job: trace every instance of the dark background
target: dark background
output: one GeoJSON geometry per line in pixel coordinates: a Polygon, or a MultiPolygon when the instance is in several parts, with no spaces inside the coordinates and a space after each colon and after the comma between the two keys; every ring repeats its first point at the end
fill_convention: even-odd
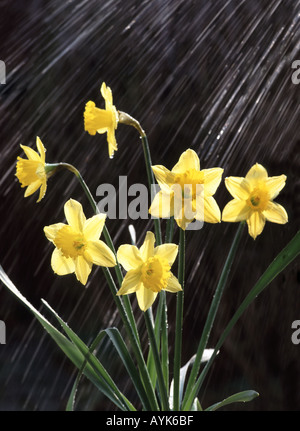
{"type": "MultiPolygon", "coordinates": [[[[292,62],[299,58],[300,4],[295,0],[201,1],[184,0],[100,1],[15,1],[1,0],[0,5],[0,59],[6,63],[6,84],[0,86],[0,152],[1,234],[0,263],[24,296],[51,318],[41,305],[41,298],[45,299],[88,344],[102,327],[115,326],[122,327],[100,268],[95,267],[85,289],[72,276],[55,277],[50,266],[51,247],[43,233],[44,226],[63,220],[63,205],[70,197],[82,201],[87,217],[92,214],[82,190],[71,173],[61,172],[49,180],[46,197],[36,205],[37,194],[25,199],[15,175],[16,157],[21,154],[20,143],[35,148],[36,135],[40,137],[47,149],[47,162],[68,162],[78,167],[96,199],[96,188],[103,183],[111,183],[118,189],[119,176],[128,175],[128,185],[147,182],[141,142],[135,129],[120,125],[116,133],[119,149],[112,161],[108,157],[105,136],[90,137],[83,129],[83,110],[87,100],[94,100],[99,107],[104,105],[98,89],[103,81],[112,88],[115,105],[140,121],[148,136],[153,162],[172,168],[184,150],[191,147],[199,154],[202,168],[224,167],[224,177],[231,175],[243,176],[255,162],[263,164],[271,176],[287,174],[287,184],[277,199],[289,213],[289,223],[283,226],[267,223],[263,233],[255,241],[245,232],[216,320],[208,347],[213,347],[233,313],[267,266],[299,228],[299,101],[300,87],[291,83],[292,62]]],[[[260,393],[260,397],[248,404],[231,406],[225,409],[262,410],[298,410],[300,406],[300,346],[292,343],[292,322],[300,318],[299,259],[277,277],[249,308],[230,335],[211,369],[199,396],[204,408],[240,390],[253,389],[260,393]]],[[[1,284],[0,289],[0,319],[6,323],[7,343],[0,346],[0,410],[64,410],[77,371],[25,307],[1,284]]],[[[188,231],[183,339],[183,362],[187,361],[195,352],[219,275],[237,227],[233,224],[221,223],[217,225],[206,224],[199,232],[188,231]]],[[[109,410],[113,407],[83,378],[78,392],[76,410],[109,410]]],[[[134,402],[135,396],[111,346],[101,348],[101,357],[122,389],[134,402]]],[[[107,225],[116,247],[130,240],[127,227],[133,220],[108,220],[107,225]]],[[[153,228],[151,219],[133,221],[140,244],[146,231],[153,228]]],[[[221,210],[231,197],[222,182],[215,196],[221,210]]],[[[175,295],[168,295],[170,338],[174,327],[175,295]]],[[[142,334],[145,325],[133,295],[132,300],[142,334]]],[[[174,240],[179,241],[176,229],[174,240]]]]}

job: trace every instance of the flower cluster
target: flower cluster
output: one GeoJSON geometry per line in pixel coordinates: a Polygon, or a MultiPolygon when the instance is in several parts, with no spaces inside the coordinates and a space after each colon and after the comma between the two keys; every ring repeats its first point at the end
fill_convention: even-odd
{"type": "MultiPolygon", "coordinates": [[[[188,149],[182,153],[174,167],[170,170],[162,165],[155,165],[151,167],[160,190],[155,196],[148,211],[155,218],[174,218],[180,229],[184,230],[195,220],[210,223],[247,221],[248,232],[254,239],[261,234],[266,221],[283,224],[289,220],[284,208],[274,200],[285,185],[286,175],[269,177],[265,168],[257,163],[249,170],[245,177],[225,177],[225,186],[233,198],[221,211],[214,197],[222,179],[223,169],[219,167],[200,169],[199,157],[194,150],[188,149]]],[[[171,271],[171,267],[177,256],[178,246],[172,243],[155,246],[155,235],[148,231],[143,245],[139,248],[134,245],[125,244],[120,246],[116,254],[106,243],[99,239],[105,224],[105,214],[97,214],[86,220],[81,204],[71,198],[64,206],[65,216],[68,224],[58,223],[45,227],[44,231],[47,238],[56,247],[52,253],[51,264],[54,272],[59,275],[74,273],[82,285],[86,284],[93,265],[105,267],[115,267],[119,261],[127,273],[117,295],[125,295],[135,292],[139,306],[144,311],[150,308],[160,291],[177,292],[183,289],[171,271]]],[[[97,108],[94,102],[87,101],[84,112],[84,128],[91,135],[107,133],[108,152],[111,159],[118,148],[115,133],[119,121],[126,123],[130,117],[118,111],[113,104],[112,90],[103,83],[101,87],[101,93],[105,101],[105,109],[97,108]]],[[[45,148],[38,137],[36,143],[39,154],[29,147],[21,145],[28,159],[17,158],[16,175],[22,187],[26,187],[25,198],[40,189],[38,202],[44,197],[47,186],[47,180],[56,165],[45,163],[45,148]]]]}

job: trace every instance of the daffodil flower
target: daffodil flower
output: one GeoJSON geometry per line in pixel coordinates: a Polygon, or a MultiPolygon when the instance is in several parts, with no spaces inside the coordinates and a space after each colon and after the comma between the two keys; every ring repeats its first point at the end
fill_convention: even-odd
{"type": "Polygon", "coordinates": [[[155,196],[150,207],[149,212],[152,216],[160,218],[168,218],[172,215],[180,227],[184,230],[194,219],[210,223],[220,223],[221,213],[217,203],[213,197],[220,183],[223,171],[223,168],[213,168],[200,170],[200,162],[198,156],[194,150],[188,149],[180,156],[179,160],[171,171],[161,165],[152,166],[153,171],[157,181],[161,189],[155,196]]]}
{"type": "Polygon", "coordinates": [[[92,269],[93,264],[105,267],[114,267],[116,264],[115,256],[109,247],[104,242],[99,239],[104,226],[106,214],[98,214],[88,219],[85,216],[81,204],[75,200],[71,199],[65,203],[64,208],[65,216],[68,224],[59,223],[44,227],[44,231],[47,239],[55,245],[51,260],[51,265],[54,272],[59,275],[66,275],[74,272],[78,280],[85,286],[89,275],[92,269]]]}
{"type": "Polygon", "coordinates": [[[222,221],[229,222],[237,222],[246,220],[248,225],[248,232],[254,239],[262,232],[266,221],[282,224],[287,223],[288,217],[284,208],[279,204],[273,201],[285,185],[286,180],[286,176],[282,175],[273,177],[269,177],[266,169],[261,165],[256,163],[248,172],[245,178],[241,177],[229,177],[225,179],[225,184],[228,190],[234,199],[228,202],[222,213],[222,221]]]}
{"type": "Polygon", "coordinates": [[[110,159],[113,157],[114,153],[118,148],[115,136],[115,130],[118,125],[118,113],[113,103],[112,93],[110,88],[106,86],[103,82],[100,90],[105,102],[105,109],[99,109],[93,101],[88,101],[85,108],[84,115],[84,126],[85,130],[91,135],[107,133],[108,149],[110,159]]]}
{"type": "Polygon", "coordinates": [[[45,160],[45,153],[46,151],[39,137],[36,137],[36,145],[39,153],[38,153],[28,146],[20,145],[26,155],[28,159],[24,159],[20,157],[17,158],[16,171],[16,176],[21,184],[21,187],[27,187],[24,196],[27,197],[31,195],[40,188],[39,197],[37,201],[38,203],[43,198],[46,192],[47,184],[47,172],[45,160]]]}
{"type": "Polygon", "coordinates": [[[127,272],[124,278],[120,289],[116,295],[125,295],[136,292],[138,304],[141,310],[144,311],[151,307],[159,292],[163,290],[175,293],[182,289],[176,277],[171,272],[171,267],[175,260],[178,252],[178,246],[175,244],[165,244],[154,247],[155,241],[155,235],[151,232],[147,232],[143,245],[139,248],[133,245],[125,244],[120,246],[117,252],[117,259],[127,272]]]}

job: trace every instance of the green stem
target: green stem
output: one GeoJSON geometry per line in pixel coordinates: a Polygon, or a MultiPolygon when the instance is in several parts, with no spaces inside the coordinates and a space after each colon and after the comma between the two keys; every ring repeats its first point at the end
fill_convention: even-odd
{"type": "MultiPolygon", "coordinates": [[[[152,169],[152,164],[149,146],[147,136],[146,135],[142,136],[141,136],[146,166],[147,177],[148,181],[150,195],[155,182],[154,175],[152,169]]],[[[154,224],[156,240],[156,244],[158,245],[162,244],[162,238],[161,231],[160,220],[156,218],[154,218],[154,224]]]]}
{"type": "MultiPolygon", "coordinates": [[[[161,307],[161,346],[162,364],[165,383],[168,392],[169,394],[169,360],[168,327],[168,317],[167,313],[166,292],[162,291],[160,295],[161,307]]],[[[165,240],[166,243],[171,243],[173,237],[174,225],[174,218],[170,217],[167,221],[165,240]]]]}
{"type": "MultiPolygon", "coordinates": [[[[190,400],[190,394],[192,393],[192,389],[198,374],[200,368],[202,356],[207,344],[220,302],[223,293],[232,265],[234,259],[241,239],[244,226],[244,222],[240,222],[230,249],[221,274],[210,308],[205,324],[199,344],[196,356],[190,375],[185,392],[185,396],[183,400],[183,407],[184,409],[188,398],[190,400]]],[[[190,406],[190,401],[189,401],[188,405],[190,406]]]]}
{"type": "Polygon", "coordinates": [[[161,295],[162,301],[161,324],[161,346],[162,366],[164,379],[166,388],[167,388],[167,392],[169,395],[169,363],[168,340],[168,322],[167,311],[166,296],[166,292],[162,290],[161,295]]]}
{"type": "Polygon", "coordinates": [[[181,360],[182,340],[183,318],[184,291],[184,284],[185,262],[185,231],[180,228],[179,251],[178,274],[178,280],[183,290],[177,293],[176,319],[175,338],[174,365],[174,383],[173,406],[173,411],[180,411],[180,374],[181,360]]]}
{"type": "Polygon", "coordinates": [[[168,399],[167,392],[160,359],[153,326],[152,316],[148,309],[144,314],[146,326],[147,328],[150,344],[153,354],[154,361],[156,369],[159,388],[161,398],[162,406],[162,410],[169,411],[168,399]]]}
{"type": "MultiPolygon", "coordinates": [[[[95,214],[99,214],[99,210],[97,205],[91,193],[89,188],[82,177],[80,173],[73,165],[66,163],[56,163],[58,164],[46,165],[52,168],[51,171],[53,172],[56,170],[67,169],[75,175],[84,191],[95,214]]],[[[129,299],[126,295],[123,299],[127,314],[129,318],[138,341],[140,343],[139,337],[137,329],[135,320],[129,299]]],[[[103,233],[105,240],[107,244],[113,252],[117,260],[117,255],[115,250],[114,245],[108,230],[104,223],[103,233]]],[[[122,272],[118,261],[116,267],[115,265],[115,270],[119,285],[121,286],[123,279],[122,272]]]]}
{"type": "Polygon", "coordinates": [[[214,349],[213,355],[212,355],[199,377],[188,399],[185,410],[189,410],[190,406],[201,387],[205,377],[211,366],[217,354],[233,327],[248,307],[257,297],[271,282],[275,277],[285,269],[287,265],[291,263],[300,253],[300,232],[299,230],[289,243],[277,256],[262,275],[254,286],[250,291],[241,304],[229,322],[214,349]]]}
{"type": "Polygon", "coordinates": [[[168,218],[166,223],[166,227],[165,242],[167,243],[171,243],[173,238],[174,228],[174,218],[173,216],[169,218],[168,218]]]}
{"type": "MultiPolygon", "coordinates": [[[[154,177],[152,169],[152,164],[149,146],[147,136],[144,130],[136,119],[132,117],[128,114],[122,111],[118,111],[119,123],[134,127],[138,132],[142,141],[143,148],[146,167],[147,177],[150,195],[151,194],[152,188],[155,183],[154,177]]],[[[154,225],[156,237],[156,241],[157,245],[161,244],[162,242],[160,223],[159,219],[154,219],[154,225]]]]}
{"type": "Polygon", "coordinates": [[[113,279],[108,268],[102,267],[103,271],[108,284],[115,301],[117,307],[131,342],[132,346],[138,365],[143,381],[144,385],[148,398],[147,403],[147,407],[151,410],[158,411],[159,408],[156,397],[146,365],[144,359],[141,349],[129,320],[127,318],[127,314],[122,302],[117,294],[117,289],[113,279]]]}
{"type": "MultiPolygon", "coordinates": [[[[145,362],[141,351],[141,347],[137,329],[131,306],[127,296],[123,297],[124,305],[120,299],[116,294],[117,290],[108,268],[103,268],[105,276],[110,288],[128,334],[130,338],[135,355],[138,362],[139,368],[142,375],[145,387],[150,400],[152,410],[158,410],[158,405],[145,362]]],[[[99,213],[97,205],[90,191],[78,170],[71,165],[62,164],[68,169],[75,174],[81,185],[95,213],[99,213]]],[[[103,233],[108,246],[109,246],[116,256],[116,252],[109,233],[106,226],[104,224],[103,233]]],[[[123,276],[118,262],[115,268],[119,284],[122,284],[123,276]]]]}

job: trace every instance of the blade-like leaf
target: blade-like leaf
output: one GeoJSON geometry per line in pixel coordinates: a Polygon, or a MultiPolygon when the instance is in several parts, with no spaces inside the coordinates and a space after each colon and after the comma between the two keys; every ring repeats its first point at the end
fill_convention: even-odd
{"type": "Polygon", "coordinates": [[[143,405],[145,409],[147,404],[146,402],[147,396],[137,368],[134,363],[131,357],[124,341],[118,329],[116,328],[109,328],[104,331],[109,337],[111,341],[116,349],[132,381],[143,405]]]}
{"type": "MultiPolygon", "coordinates": [[[[193,355],[190,359],[180,370],[180,382],[179,380],[180,386],[179,390],[180,398],[180,404],[182,399],[187,372],[190,366],[192,366],[194,362],[196,355],[193,355]]],[[[201,363],[207,362],[210,358],[214,352],[214,349],[205,349],[201,360],[201,363]]],[[[173,390],[174,380],[172,380],[170,388],[170,395],[169,399],[170,407],[173,408],[173,390]]],[[[200,406],[200,404],[197,398],[195,398],[194,403],[194,407],[196,406],[200,406]]],[[[198,408],[194,408],[195,411],[198,408]]]]}
{"type": "MultiPolygon", "coordinates": [[[[80,369],[85,360],[84,354],[68,339],[49,322],[20,292],[7,275],[0,265],[0,279],[7,288],[21,301],[36,318],[64,353],[78,369],[80,369]]],[[[123,400],[119,397],[113,389],[95,370],[89,363],[85,368],[84,373],[87,378],[106,396],[119,408],[122,410],[128,410],[128,406],[125,405],[123,400]]]]}
{"type": "MultiPolygon", "coordinates": [[[[70,339],[82,353],[87,361],[101,376],[104,380],[118,395],[125,403],[129,410],[136,410],[133,406],[119,390],[114,382],[100,362],[95,356],[91,354],[90,350],[82,340],[78,336],[68,325],[51,307],[45,300],[41,300],[54,315],[62,326],[64,330],[70,339]]],[[[128,352],[125,344],[121,338],[116,335],[116,330],[107,329],[102,331],[98,336],[98,343],[107,333],[113,342],[118,351],[121,358],[123,360],[126,367],[131,373],[134,368],[135,373],[135,377],[139,375],[132,361],[128,352]]]]}
{"type": "MultiPolygon", "coordinates": [[[[147,395],[146,394],[137,369],[128,352],[127,348],[121,335],[117,328],[107,328],[99,333],[89,348],[90,353],[94,351],[98,346],[101,342],[105,336],[108,336],[118,352],[121,359],[128,372],[133,383],[139,395],[142,402],[146,399],[147,395]]],[[[73,410],[76,392],[84,367],[88,360],[88,356],[82,368],[79,372],[73,386],[68,402],[67,406],[67,410],[73,410]]],[[[131,411],[136,409],[132,406],[131,411]]]]}
{"type": "Polygon", "coordinates": [[[207,411],[214,411],[220,408],[233,403],[242,402],[248,402],[259,396],[259,394],[255,391],[251,390],[247,390],[247,391],[240,392],[230,396],[222,401],[214,404],[206,409],[204,410],[207,411]]]}
{"type": "Polygon", "coordinates": [[[203,411],[203,410],[198,398],[195,398],[195,399],[192,405],[191,410],[192,411],[203,411]]]}
{"type": "MultiPolygon", "coordinates": [[[[179,401],[181,404],[182,397],[185,381],[187,371],[190,366],[194,363],[195,357],[197,355],[193,355],[190,359],[184,366],[180,368],[179,388],[179,401]]],[[[174,405],[173,401],[174,387],[174,379],[172,379],[169,394],[170,392],[169,400],[169,404],[171,409],[173,409],[174,405]]]]}
{"type": "Polygon", "coordinates": [[[223,344],[233,327],[248,307],[257,297],[272,281],[280,273],[300,254],[300,229],[283,250],[279,253],[259,279],[240,305],[228,324],[216,345],[214,352],[198,379],[193,388],[188,394],[188,398],[183,407],[183,411],[188,411],[190,408],[196,395],[199,391],[206,375],[217,353],[223,344]]]}
{"type": "Polygon", "coordinates": [[[103,334],[99,334],[96,338],[92,343],[89,348],[89,354],[86,356],[84,361],[78,373],[70,394],[69,397],[66,408],[66,411],[72,411],[74,410],[75,398],[78,386],[88,360],[88,356],[94,351],[103,338],[103,334]]]}

